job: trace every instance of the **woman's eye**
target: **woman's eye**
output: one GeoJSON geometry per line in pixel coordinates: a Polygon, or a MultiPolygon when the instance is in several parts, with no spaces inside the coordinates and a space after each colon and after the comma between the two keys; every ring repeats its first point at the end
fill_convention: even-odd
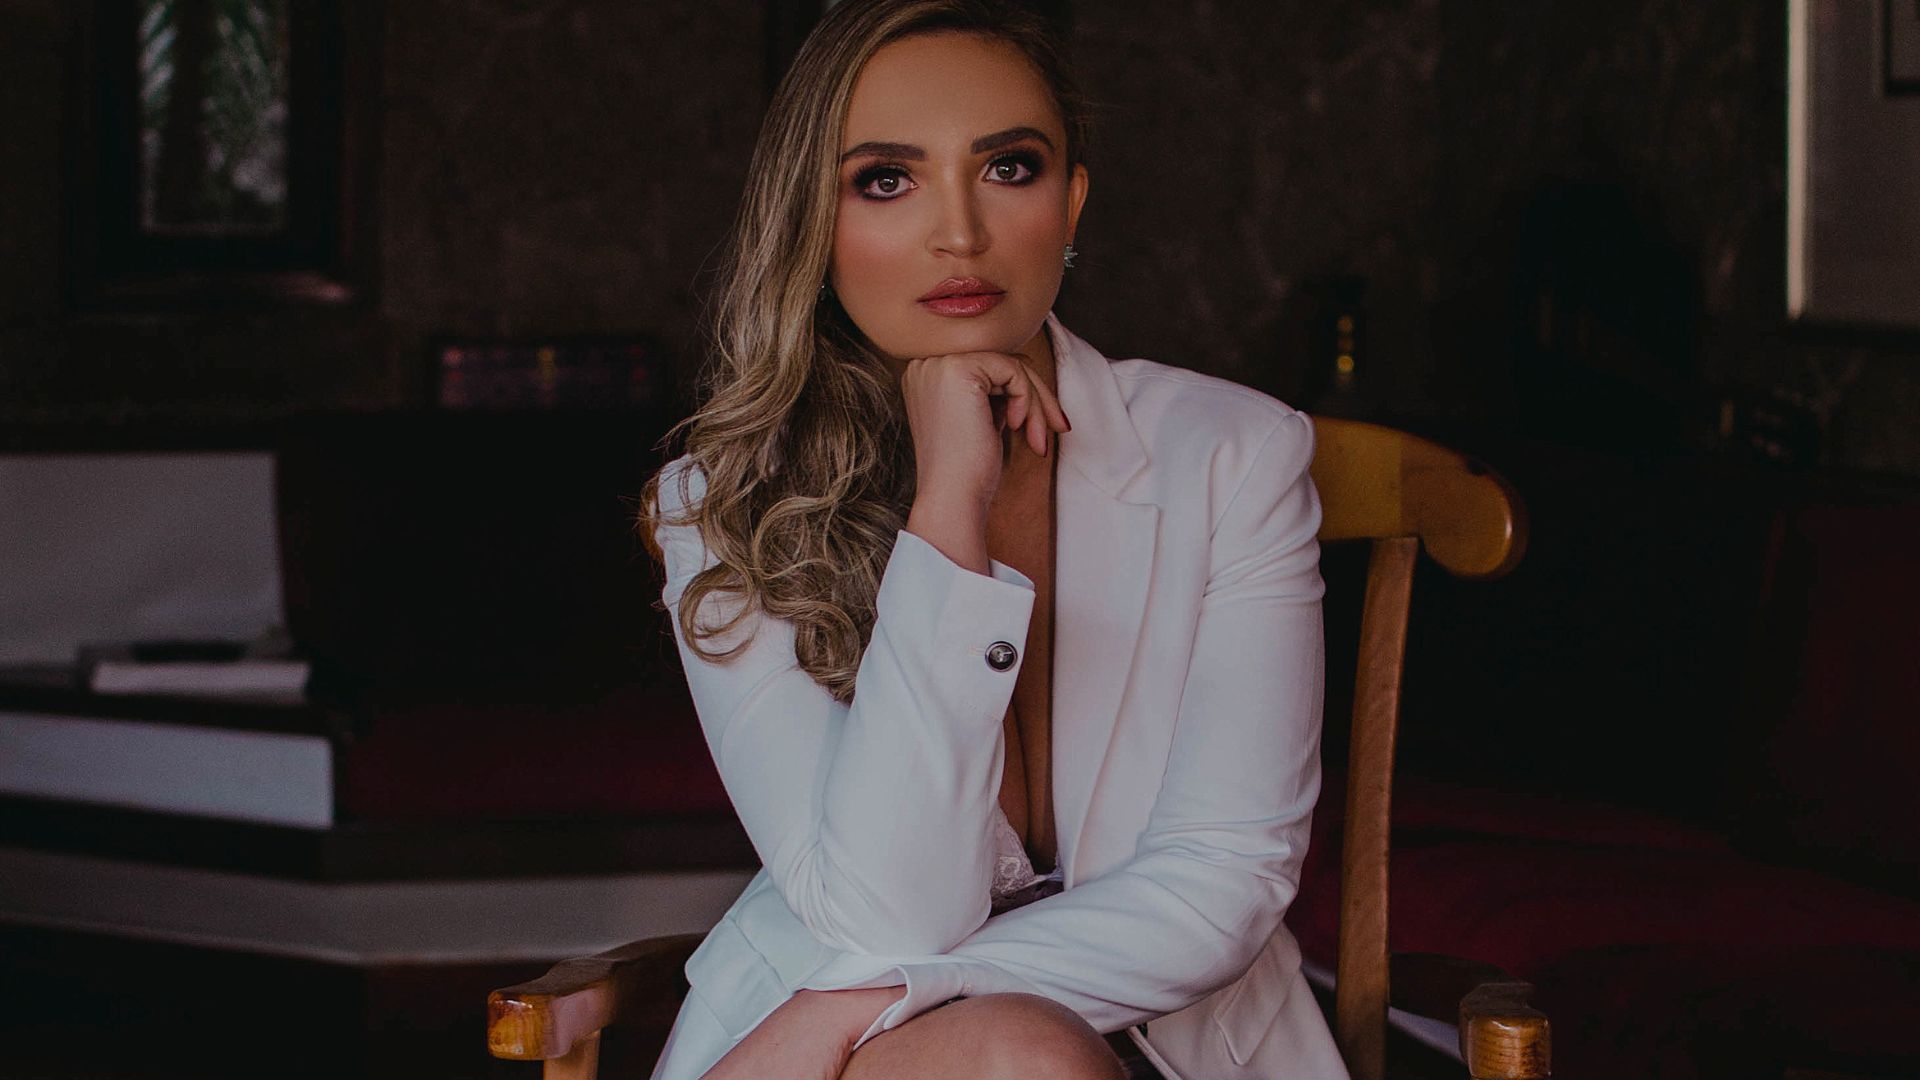
{"type": "Polygon", "coordinates": [[[989,175],[1000,181],[1017,184],[1028,182],[1038,174],[1038,161],[1031,155],[1022,153],[1007,155],[996,159],[989,165],[989,175]]]}
{"type": "MultiPolygon", "coordinates": [[[[914,187],[905,170],[898,165],[876,165],[858,172],[853,179],[853,187],[861,197],[874,201],[891,201],[914,187]]],[[[988,165],[987,178],[996,182],[1018,186],[1031,182],[1039,173],[1039,160],[1031,153],[1015,153],[996,158],[988,165]]]]}
{"type": "Polygon", "coordinates": [[[894,166],[881,166],[862,171],[854,179],[855,189],[864,197],[885,201],[896,197],[906,189],[906,179],[904,171],[894,166]]]}

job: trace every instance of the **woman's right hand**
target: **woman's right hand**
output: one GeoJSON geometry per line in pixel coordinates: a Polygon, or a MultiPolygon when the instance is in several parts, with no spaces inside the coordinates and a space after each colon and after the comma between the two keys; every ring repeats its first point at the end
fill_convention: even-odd
{"type": "Polygon", "coordinates": [[[1036,454],[1047,454],[1055,432],[1069,430],[1068,421],[1053,393],[1023,355],[985,351],[943,355],[909,360],[900,380],[915,450],[918,495],[978,508],[983,514],[998,487],[1003,465],[1002,429],[1024,436],[1036,454]]]}

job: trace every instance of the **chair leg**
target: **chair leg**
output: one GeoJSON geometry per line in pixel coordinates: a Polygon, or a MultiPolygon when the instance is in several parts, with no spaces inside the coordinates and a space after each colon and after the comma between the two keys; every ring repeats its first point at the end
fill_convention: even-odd
{"type": "Polygon", "coordinates": [[[597,1072],[601,1034],[597,1031],[577,1040],[570,1051],[562,1057],[548,1060],[544,1063],[543,1080],[597,1080],[597,1072]]]}

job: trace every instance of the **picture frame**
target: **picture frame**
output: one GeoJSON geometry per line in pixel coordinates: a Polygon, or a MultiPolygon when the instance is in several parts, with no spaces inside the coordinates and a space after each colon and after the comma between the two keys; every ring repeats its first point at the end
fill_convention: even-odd
{"type": "Polygon", "coordinates": [[[1882,20],[1882,58],[1885,93],[1889,96],[1920,95],[1920,0],[1881,0],[1882,20]]]}
{"type": "Polygon", "coordinates": [[[1786,315],[1797,326],[1906,335],[1920,333],[1920,73],[1908,69],[1920,61],[1920,4],[1912,0],[1789,0],[1787,159],[1786,315]]]}
{"type": "Polygon", "coordinates": [[[68,300],[73,311],[93,314],[254,304],[349,304],[370,299],[376,283],[374,196],[377,167],[381,7],[369,0],[91,0],[77,26],[67,169],[68,300]],[[273,213],[255,206],[228,219],[177,212],[195,200],[176,195],[182,186],[236,190],[229,174],[216,182],[210,174],[232,171],[232,147],[220,143],[214,112],[226,103],[221,132],[232,132],[234,101],[269,110],[279,139],[272,155],[273,213]],[[236,43],[235,15],[269,13],[247,27],[245,67],[259,76],[254,83],[224,96],[207,68],[220,66],[236,43]],[[209,102],[199,121],[181,114],[179,103],[196,98],[209,102]],[[194,92],[194,98],[172,92],[176,82],[194,92]],[[162,201],[176,213],[157,212],[162,201]]]}

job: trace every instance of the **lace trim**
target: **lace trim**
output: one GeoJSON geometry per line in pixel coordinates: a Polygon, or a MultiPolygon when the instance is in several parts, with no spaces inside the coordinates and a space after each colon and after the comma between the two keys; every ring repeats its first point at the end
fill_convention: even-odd
{"type": "Polygon", "coordinates": [[[996,914],[1060,891],[1062,883],[1061,869],[1057,866],[1051,874],[1041,875],[1036,873],[1019,834],[1014,830],[1003,809],[996,804],[994,812],[994,824],[996,853],[994,875],[990,893],[992,912],[996,914]]]}

